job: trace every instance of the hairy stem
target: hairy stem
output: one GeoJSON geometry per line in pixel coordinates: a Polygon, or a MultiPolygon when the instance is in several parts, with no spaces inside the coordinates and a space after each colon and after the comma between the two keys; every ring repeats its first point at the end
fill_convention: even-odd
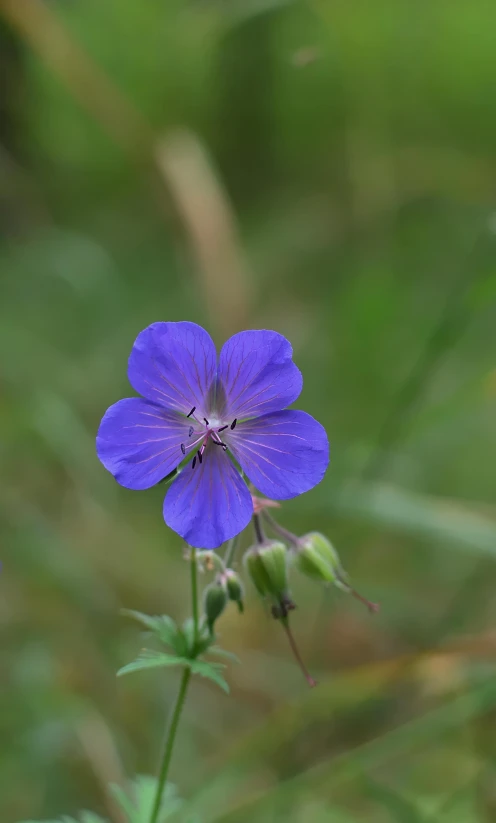
{"type": "Polygon", "coordinates": [[[184,704],[191,673],[190,668],[184,668],[178,693],[174,707],[171,714],[167,730],[163,757],[159,775],[155,799],[150,819],[150,823],[156,823],[160,810],[164,790],[166,785],[169,768],[172,756],[174,743],[181,714],[184,704]]]}
{"type": "Polygon", "coordinates": [[[299,545],[299,538],[291,532],[282,526],[270,515],[264,510],[263,515],[265,520],[273,531],[281,537],[286,540],[292,545],[296,547],[299,545]]]}
{"type": "Polygon", "coordinates": [[[226,568],[230,568],[233,561],[237,546],[238,540],[239,535],[237,535],[229,540],[226,552],[224,559],[224,564],[226,568]]]}
{"type": "Polygon", "coordinates": [[[198,642],[199,632],[198,596],[197,571],[197,555],[196,548],[192,547],[191,550],[191,587],[192,605],[193,627],[194,646],[196,652],[196,647],[198,642]]]}
{"type": "MultiPolygon", "coordinates": [[[[184,668],[176,701],[168,722],[162,759],[157,785],[156,794],[150,819],[150,823],[157,823],[163,795],[167,780],[175,740],[180,718],[184,704],[191,675],[190,667],[184,668]]],[[[194,643],[192,655],[196,654],[196,649],[199,637],[198,591],[197,574],[197,553],[195,548],[191,546],[191,579],[191,587],[194,643]]]]}
{"type": "Polygon", "coordinates": [[[281,622],[287,635],[292,652],[302,672],[310,687],[316,687],[317,683],[308,671],[302,659],[294,637],[290,628],[288,617],[286,616],[281,618],[281,622]]]}
{"type": "Polygon", "coordinates": [[[260,544],[264,543],[265,539],[260,517],[258,514],[253,514],[253,523],[257,541],[260,544]]]}

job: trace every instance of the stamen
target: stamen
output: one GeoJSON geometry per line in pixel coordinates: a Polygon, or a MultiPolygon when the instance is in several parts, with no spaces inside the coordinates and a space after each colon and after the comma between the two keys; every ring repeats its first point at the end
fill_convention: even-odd
{"type": "Polygon", "coordinates": [[[187,416],[188,418],[192,416],[191,415],[195,412],[196,408],[196,406],[192,408],[190,412],[189,412],[187,416]]]}
{"type": "Polygon", "coordinates": [[[199,464],[202,464],[202,450],[200,449],[198,453],[198,456],[199,464]]]}
{"type": "Polygon", "coordinates": [[[231,430],[234,430],[235,427],[237,422],[237,419],[234,419],[230,426],[231,430]]]}
{"type": "Polygon", "coordinates": [[[196,464],[197,456],[195,455],[192,462],[192,469],[194,469],[196,464]]]}
{"type": "Polygon", "coordinates": [[[209,421],[204,417],[203,419],[206,425],[209,426],[209,421]]]}
{"type": "Polygon", "coordinates": [[[221,446],[225,449],[227,448],[224,443],[223,443],[219,440],[220,441],[216,440],[215,441],[212,437],[212,443],[215,445],[221,446]]]}
{"type": "Polygon", "coordinates": [[[192,426],[190,426],[189,430],[188,437],[191,437],[193,435],[194,427],[192,426]]]}
{"type": "Polygon", "coordinates": [[[219,433],[223,431],[228,428],[228,424],[227,424],[222,427],[218,429],[217,428],[217,433],[219,433]]]}
{"type": "Polygon", "coordinates": [[[181,450],[184,456],[186,453],[186,449],[184,443],[182,443],[180,444],[181,450]]]}

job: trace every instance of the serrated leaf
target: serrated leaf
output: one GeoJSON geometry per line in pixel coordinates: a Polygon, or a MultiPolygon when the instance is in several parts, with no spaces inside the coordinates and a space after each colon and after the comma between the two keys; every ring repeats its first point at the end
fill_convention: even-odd
{"type": "Polygon", "coordinates": [[[186,645],[186,655],[192,655],[195,645],[195,628],[193,620],[189,617],[183,624],[181,631],[185,641],[186,645]]]}
{"type": "Polygon", "coordinates": [[[178,627],[177,629],[175,643],[174,648],[178,656],[188,657],[190,651],[188,639],[183,629],[178,627]]]}
{"type": "Polygon", "coordinates": [[[176,656],[147,649],[143,649],[137,659],[118,670],[117,676],[121,676],[127,674],[147,669],[156,668],[178,666],[189,667],[193,675],[196,674],[211,680],[217,684],[227,693],[229,693],[229,687],[222,674],[225,664],[198,660],[192,660],[185,657],[176,656]]]}
{"type": "Polygon", "coordinates": [[[167,615],[155,616],[151,616],[134,610],[126,609],[122,609],[121,614],[128,616],[135,620],[158,636],[161,641],[175,649],[178,631],[178,627],[173,619],[167,615]]]}
{"type": "MultiPolygon", "coordinates": [[[[156,778],[149,776],[137,776],[130,784],[127,792],[119,786],[112,784],[110,790],[124,812],[129,823],[148,823],[156,796],[157,784],[156,778]]],[[[167,783],[163,795],[158,819],[158,823],[163,823],[177,811],[183,802],[177,795],[173,784],[167,783]]]]}
{"type": "Polygon", "coordinates": [[[189,661],[189,665],[193,674],[197,674],[212,681],[218,685],[225,693],[229,693],[229,686],[221,673],[225,666],[224,664],[212,663],[205,661],[193,660],[195,661],[189,661]]]}
{"type": "Polygon", "coordinates": [[[207,651],[212,642],[212,637],[207,625],[203,622],[198,628],[196,632],[192,618],[188,618],[184,623],[181,630],[186,646],[186,650],[183,654],[190,657],[197,657],[207,651]]]}
{"type": "Polygon", "coordinates": [[[118,670],[117,676],[120,676],[145,669],[176,666],[189,666],[191,662],[186,658],[167,654],[167,653],[144,649],[139,655],[137,659],[118,670]]]}

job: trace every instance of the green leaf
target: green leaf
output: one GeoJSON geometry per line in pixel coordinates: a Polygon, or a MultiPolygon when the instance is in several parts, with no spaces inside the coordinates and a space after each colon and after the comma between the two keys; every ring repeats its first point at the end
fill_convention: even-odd
{"type": "Polygon", "coordinates": [[[147,649],[143,649],[137,659],[118,670],[117,676],[121,676],[127,674],[147,669],[177,666],[189,667],[192,673],[211,680],[217,684],[227,693],[229,693],[229,687],[222,674],[225,664],[208,662],[206,661],[170,655],[165,653],[147,649]]]}
{"type": "Polygon", "coordinates": [[[190,647],[188,638],[185,633],[183,629],[178,627],[175,642],[174,648],[178,656],[188,657],[190,653],[190,647]]]}
{"type": "Polygon", "coordinates": [[[197,674],[212,681],[218,685],[224,692],[229,693],[229,686],[221,672],[225,668],[224,664],[212,663],[205,661],[195,660],[193,661],[189,661],[190,668],[193,674],[197,674]]]}
{"type": "Polygon", "coordinates": [[[174,620],[170,617],[166,615],[156,616],[150,616],[135,610],[123,609],[120,613],[132,618],[151,631],[165,644],[170,646],[176,650],[177,637],[178,633],[178,628],[174,620]]]}
{"type": "Polygon", "coordinates": [[[145,669],[178,666],[189,666],[191,661],[186,658],[172,655],[165,653],[147,649],[143,649],[140,653],[137,659],[118,670],[117,676],[120,676],[145,669]]]}
{"type": "Polygon", "coordinates": [[[191,658],[196,657],[204,652],[212,642],[210,633],[206,624],[201,624],[196,632],[192,618],[188,618],[178,630],[178,635],[182,640],[182,645],[176,649],[177,653],[191,658]],[[180,651],[179,648],[184,649],[184,651],[180,651]]]}
{"type": "MultiPolygon", "coordinates": [[[[156,796],[157,784],[156,778],[149,776],[138,776],[130,783],[128,791],[114,784],[110,786],[110,790],[126,816],[128,823],[148,823],[156,796]]],[[[168,782],[164,791],[158,818],[158,823],[162,823],[171,817],[182,806],[182,800],[177,796],[175,787],[168,782]]]]}

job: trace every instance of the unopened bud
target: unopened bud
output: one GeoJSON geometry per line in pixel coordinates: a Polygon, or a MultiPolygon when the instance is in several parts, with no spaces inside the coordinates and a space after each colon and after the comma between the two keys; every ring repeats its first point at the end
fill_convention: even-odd
{"type": "Polygon", "coordinates": [[[227,593],[225,585],[221,580],[217,580],[206,588],[204,594],[204,608],[208,628],[211,634],[215,623],[226,607],[228,599],[227,593]]]}
{"type": "Polygon", "coordinates": [[[289,589],[287,563],[287,551],[285,545],[278,541],[268,541],[256,546],[249,550],[245,556],[245,564],[248,572],[256,588],[261,595],[270,597],[278,603],[287,598],[289,589]]]}
{"type": "Polygon", "coordinates": [[[325,582],[334,582],[344,574],[342,570],[338,554],[328,539],[323,535],[317,532],[312,532],[300,538],[295,563],[300,572],[313,579],[325,582]]]}
{"type": "Polygon", "coordinates": [[[363,597],[350,585],[348,575],[342,567],[337,551],[325,536],[315,531],[300,538],[297,551],[295,563],[301,572],[309,577],[323,582],[332,583],[342,590],[350,594],[365,605],[373,613],[379,611],[379,606],[363,597]]]}
{"type": "Polygon", "coordinates": [[[239,575],[231,569],[228,569],[225,574],[227,592],[229,599],[237,604],[239,612],[242,613],[244,610],[243,600],[244,592],[242,584],[239,575]]]}

